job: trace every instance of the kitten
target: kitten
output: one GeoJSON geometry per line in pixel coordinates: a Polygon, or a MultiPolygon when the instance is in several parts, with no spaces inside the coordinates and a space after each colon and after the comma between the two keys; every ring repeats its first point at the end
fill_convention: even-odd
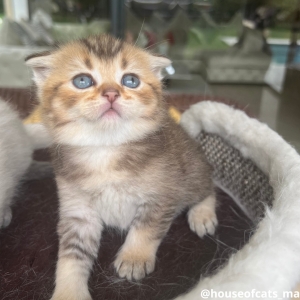
{"type": "MultiPolygon", "coordinates": [[[[17,114],[7,103],[0,99],[0,228],[8,226],[11,221],[12,215],[11,209],[12,199],[16,188],[20,180],[26,172],[30,169],[37,171],[39,176],[41,175],[39,168],[40,164],[38,162],[32,163],[32,154],[35,149],[48,147],[50,144],[50,140],[43,126],[38,124],[27,125],[23,125],[17,114]]],[[[37,173],[30,172],[31,179],[37,177],[37,173]]],[[[41,163],[43,171],[49,167],[41,163]]]]}
{"type": "Polygon", "coordinates": [[[81,299],[91,299],[87,284],[93,262],[97,257],[101,234],[104,224],[122,229],[129,229],[125,243],[118,252],[114,265],[120,277],[139,280],[154,270],[157,249],[175,217],[184,209],[189,208],[188,219],[191,228],[202,238],[206,233],[213,234],[217,223],[215,211],[215,198],[211,175],[211,169],[197,144],[177,125],[169,117],[162,93],[161,70],[172,63],[167,58],[155,56],[143,50],[121,41],[105,35],[75,41],[49,52],[34,55],[27,58],[27,63],[33,70],[43,113],[43,119],[54,141],[53,152],[53,159],[60,200],[60,219],[58,227],[59,241],[59,251],[56,275],[56,287],[52,300],[81,299]]]}

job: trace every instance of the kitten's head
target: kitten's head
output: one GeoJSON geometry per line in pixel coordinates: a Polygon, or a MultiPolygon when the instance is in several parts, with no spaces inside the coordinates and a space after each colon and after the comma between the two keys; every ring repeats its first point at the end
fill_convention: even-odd
{"type": "Polygon", "coordinates": [[[115,145],[142,138],[159,127],[166,113],[162,97],[161,70],[172,62],[166,58],[152,55],[148,52],[116,39],[107,35],[103,35],[72,42],[52,51],[30,56],[26,59],[26,64],[32,68],[42,108],[44,121],[57,142],[76,145],[115,145]]]}

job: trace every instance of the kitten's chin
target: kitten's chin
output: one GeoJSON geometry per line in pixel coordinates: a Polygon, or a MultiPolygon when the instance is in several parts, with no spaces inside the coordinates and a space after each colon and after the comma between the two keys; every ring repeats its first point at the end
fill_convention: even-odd
{"type": "Polygon", "coordinates": [[[135,119],[137,120],[124,120],[114,112],[108,112],[106,116],[97,121],[92,122],[83,120],[67,124],[54,132],[54,139],[59,144],[67,144],[75,146],[115,146],[138,140],[143,138],[160,127],[159,123],[153,120],[135,119]],[[116,121],[112,121],[113,118],[116,121]]]}
{"type": "Polygon", "coordinates": [[[119,112],[112,108],[109,109],[103,113],[102,114],[100,117],[101,119],[106,120],[112,120],[112,121],[120,118],[121,117],[119,113],[119,112]]]}
{"type": "Polygon", "coordinates": [[[115,121],[119,121],[122,119],[121,116],[121,108],[117,105],[114,104],[112,105],[108,102],[103,105],[101,105],[95,109],[95,108],[83,113],[82,116],[83,117],[90,122],[99,122],[103,121],[105,123],[115,123],[115,121]]]}

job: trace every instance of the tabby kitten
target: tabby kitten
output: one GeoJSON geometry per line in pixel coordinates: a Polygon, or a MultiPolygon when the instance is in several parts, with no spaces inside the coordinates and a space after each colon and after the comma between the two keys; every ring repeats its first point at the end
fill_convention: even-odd
{"type": "Polygon", "coordinates": [[[213,235],[217,221],[215,211],[215,198],[211,176],[211,169],[197,144],[177,125],[169,118],[162,94],[161,70],[172,63],[167,58],[155,56],[143,50],[106,35],[91,37],[70,43],[52,51],[27,57],[27,63],[33,70],[43,113],[43,120],[54,140],[53,159],[60,200],[60,219],[58,227],[59,241],[59,255],[56,274],[56,287],[52,300],[83,300],[91,299],[87,283],[93,262],[97,257],[103,224],[129,230],[125,243],[118,252],[114,265],[120,277],[138,280],[154,270],[157,249],[175,217],[186,208],[189,208],[188,219],[191,229],[201,237],[208,233],[213,235]]]}

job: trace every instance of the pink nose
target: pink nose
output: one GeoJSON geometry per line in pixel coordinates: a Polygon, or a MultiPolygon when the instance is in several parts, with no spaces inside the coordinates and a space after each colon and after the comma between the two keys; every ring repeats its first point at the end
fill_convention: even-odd
{"type": "Polygon", "coordinates": [[[102,96],[104,96],[108,101],[112,103],[113,102],[119,97],[119,92],[117,90],[113,89],[108,89],[103,91],[102,96]]]}

